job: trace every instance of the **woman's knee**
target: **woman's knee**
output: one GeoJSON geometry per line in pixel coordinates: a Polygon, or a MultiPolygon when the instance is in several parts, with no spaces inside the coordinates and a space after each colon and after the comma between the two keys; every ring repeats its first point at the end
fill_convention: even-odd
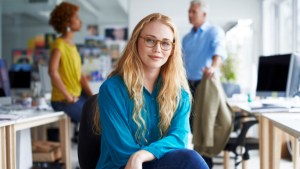
{"type": "MultiPolygon", "coordinates": [[[[208,167],[206,163],[202,157],[199,153],[193,150],[187,149],[181,149],[176,153],[179,153],[181,157],[184,157],[185,161],[185,163],[189,166],[191,167],[189,168],[197,169],[208,169],[208,167]]],[[[186,167],[188,168],[190,167],[186,167]]]]}

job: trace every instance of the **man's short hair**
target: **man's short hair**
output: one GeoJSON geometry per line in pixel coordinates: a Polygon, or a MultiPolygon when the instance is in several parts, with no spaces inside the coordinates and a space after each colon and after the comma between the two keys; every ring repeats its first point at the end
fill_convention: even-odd
{"type": "Polygon", "coordinates": [[[192,0],[190,4],[191,5],[195,5],[195,4],[200,6],[201,11],[205,12],[206,14],[208,11],[208,7],[207,3],[203,0],[192,0]]]}

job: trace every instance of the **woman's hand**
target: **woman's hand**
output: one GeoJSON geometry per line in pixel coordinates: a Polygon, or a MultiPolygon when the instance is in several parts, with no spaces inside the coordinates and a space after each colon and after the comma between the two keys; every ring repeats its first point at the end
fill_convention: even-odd
{"type": "Polygon", "coordinates": [[[79,99],[78,97],[74,96],[72,96],[72,95],[68,97],[66,101],[68,102],[66,103],[72,104],[76,103],[79,99]]]}
{"type": "Polygon", "coordinates": [[[143,163],[141,159],[138,154],[138,152],[137,152],[132,155],[130,157],[125,167],[125,169],[142,169],[142,163],[143,163]]]}
{"type": "Polygon", "coordinates": [[[155,156],[151,153],[145,150],[140,150],[131,155],[125,167],[125,169],[142,169],[142,166],[143,162],[151,161],[155,159],[155,156]]]}

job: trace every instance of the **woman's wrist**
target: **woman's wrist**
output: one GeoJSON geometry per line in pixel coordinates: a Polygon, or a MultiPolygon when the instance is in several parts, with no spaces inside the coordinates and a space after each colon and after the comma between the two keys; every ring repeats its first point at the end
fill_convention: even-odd
{"type": "Polygon", "coordinates": [[[155,159],[155,157],[151,152],[144,150],[140,150],[135,153],[136,157],[138,160],[139,161],[143,163],[144,162],[151,161],[155,159]]]}
{"type": "Polygon", "coordinates": [[[68,98],[67,101],[67,102],[72,103],[74,103],[75,99],[75,96],[71,95],[70,95],[66,98],[68,98]]]}

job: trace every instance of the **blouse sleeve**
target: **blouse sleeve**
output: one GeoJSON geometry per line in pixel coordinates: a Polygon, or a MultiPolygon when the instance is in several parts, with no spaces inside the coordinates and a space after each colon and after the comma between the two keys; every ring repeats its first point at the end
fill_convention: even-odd
{"type": "Polygon", "coordinates": [[[121,86],[116,85],[112,86],[113,84],[103,83],[100,89],[98,98],[98,102],[100,114],[100,119],[102,127],[102,142],[104,142],[108,152],[104,153],[108,153],[113,163],[121,166],[126,164],[130,156],[135,152],[141,149],[137,143],[132,135],[128,122],[128,115],[126,106],[125,101],[127,99],[122,92],[121,86]]]}
{"type": "Polygon", "coordinates": [[[56,49],[60,51],[61,53],[63,50],[63,43],[62,45],[61,40],[58,39],[54,41],[51,45],[51,51],[52,53],[54,49],[56,49]]]}
{"type": "Polygon", "coordinates": [[[188,138],[188,134],[190,131],[189,117],[190,107],[190,102],[189,95],[185,92],[183,92],[179,105],[171,122],[171,125],[168,132],[166,136],[159,140],[149,145],[150,146],[143,147],[143,149],[148,151],[152,153],[157,159],[161,158],[164,154],[172,150],[183,148],[187,148],[188,138]]]}

